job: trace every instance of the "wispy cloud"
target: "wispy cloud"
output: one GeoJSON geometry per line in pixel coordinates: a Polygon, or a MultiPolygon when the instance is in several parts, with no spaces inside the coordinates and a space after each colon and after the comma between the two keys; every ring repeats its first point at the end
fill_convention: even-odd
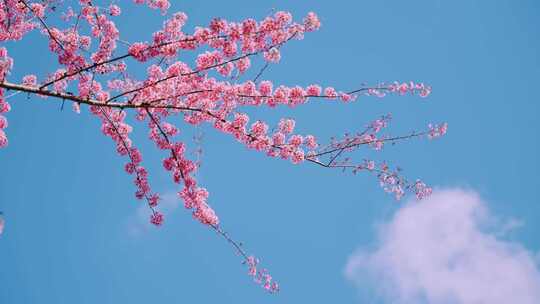
{"type": "Polygon", "coordinates": [[[350,257],[345,269],[345,276],[362,290],[368,288],[368,283],[386,303],[475,304],[519,303],[524,304],[540,303],[540,272],[533,254],[518,243],[500,239],[501,234],[522,224],[514,220],[503,223],[490,214],[485,202],[474,192],[457,189],[436,191],[429,199],[418,202],[408,202],[406,206],[397,212],[391,221],[382,225],[377,246],[371,250],[360,249],[350,257]]]}
{"type": "MultiPolygon", "coordinates": [[[[137,236],[157,228],[150,223],[151,211],[146,204],[142,203],[136,210],[134,214],[128,218],[127,225],[128,233],[133,236],[137,236]]],[[[161,199],[158,206],[158,211],[165,215],[165,220],[167,220],[167,216],[174,212],[179,206],[181,202],[180,198],[178,197],[177,193],[173,192],[169,192],[161,195],[161,199]]]]}

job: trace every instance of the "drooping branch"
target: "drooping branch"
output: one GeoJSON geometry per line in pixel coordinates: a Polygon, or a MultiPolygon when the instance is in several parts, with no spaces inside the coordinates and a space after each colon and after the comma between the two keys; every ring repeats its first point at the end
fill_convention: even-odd
{"type": "Polygon", "coordinates": [[[147,186],[148,180],[142,175],[146,175],[145,171],[141,170],[138,166],[141,161],[139,158],[134,156],[134,152],[138,152],[139,151],[134,151],[132,147],[126,142],[125,135],[121,133],[117,125],[109,115],[102,107],[98,107],[99,111],[101,115],[112,128],[117,137],[118,137],[124,152],[130,160],[130,165],[132,169],[127,170],[134,173],[136,178],[135,183],[140,189],[140,196],[145,198],[152,213],[152,218],[159,217],[159,213],[154,209],[157,204],[158,196],[149,194],[150,187],[147,186]]]}
{"type": "Polygon", "coordinates": [[[54,36],[49,27],[45,22],[42,17],[35,13],[34,14],[34,10],[27,4],[25,0],[19,0],[19,3],[21,3],[39,20],[40,24],[44,27],[47,32],[49,37],[53,40],[54,40],[57,45],[64,51],[65,51],[63,44],[54,36]]]}

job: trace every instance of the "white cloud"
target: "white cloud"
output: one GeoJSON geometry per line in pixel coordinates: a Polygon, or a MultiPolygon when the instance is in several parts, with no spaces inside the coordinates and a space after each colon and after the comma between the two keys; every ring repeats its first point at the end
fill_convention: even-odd
{"type": "Polygon", "coordinates": [[[513,220],[503,224],[488,213],[486,205],[475,192],[454,189],[437,191],[429,198],[419,202],[409,202],[397,212],[391,221],[382,226],[377,247],[372,250],[360,249],[350,257],[345,269],[345,276],[362,290],[368,288],[367,284],[373,285],[376,293],[387,303],[474,304],[506,304],[510,303],[529,304],[540,304],[540,272],[533,254],[518,243],[503,240],[498,237],[513,227],[519,226],[520,222],[513,220]]]}

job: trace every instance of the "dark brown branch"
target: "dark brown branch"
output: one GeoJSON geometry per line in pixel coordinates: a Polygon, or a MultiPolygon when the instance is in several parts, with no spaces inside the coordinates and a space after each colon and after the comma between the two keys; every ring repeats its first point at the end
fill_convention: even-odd
{"type": "Polygon", "coordinates": [[[167,105],[151,105],[147,103],[138,104],[116,103],[106,103],[93,99],[85,99],[81,97],[74,95],[70,93],[63,93],[52,91],[40,89],[36,87],[33,87],[5,82],[0,83],[0,87],[9,90],[14,90],[22,92],[35,94],[45,96],[53,97],[61,99],[88,105],[93,106],[116,108],[122,109],[129,108],[158,108],[165,109],[188,110],[197,110],[187,107],[183,107],[167,105]]]}
{"type": "MultiPolygon", "coordinates": [[[[133,162],[133,157],[130,149],[125,141],[123,136],[120,132],[117,127],[114,123],[109,117],[107,113],[104,111],[102,107],[99,108],[102,114],[112,127],[121,140],[123,146],[126,151],[131,162],[133,162]]],[[[145,198],[149,204],[148,203],[148,205],[154,215],[156,213],[155,209],[150,205],[151,200],[145,192],[145,198]]],[[[142,181],[140,176],[138,170],[135,169],[136,178],[139,183],[143,182],[142,181]]]]}
{"type": "Polygon", "coordinates": [[[236,241],[229,237],[227,233],[220,228],[219,226],[210,224],[211,227],[219,234],[224,238],[226,239],[228,243],[232,245],[237,252],[239,254],[243,257],[246,262],[247,262],[249,257],[247,253],[242,249],[241,244],[236,242],[236,241]]]}
{"type": "MultiPolygon", "coordinates": [[[[52,33],[50,29],[42,18],[34,14],[35,17],[39,20],[42,25],[46,30],[49,36],[52,39],[58,44],[61,49],[65,52],[65,48],[64,47],[57,39],[52,33]]],[[[33,11],[31,7],[23,0],[19,0],[19,2],[23,4],[29,11],[33,13],[33,11]]]]}
{"type": "Polygon", "coordinates": [[[11,27],[11,21],[10,10],[8,5],[6,1],[7,0],[3,0],[4,4],[5,12],[6,12],[7,26],[7,32],[9,32],[11,27]]]}
{"type": "MultiPolygon", "coordinates": [[[[350,142],[344,146],[322,152],[312,155],[312,157],[317,157],[329,154],[335,152],[340,151],[338,154],[343,150],[369,144],[380,142],[391,142],[423,136],[428,134],[427,130],[426,132],[420,132],[418,133],[414,132],[410,134],[406,135],[386,138],[383,138],[371,140],[356,142],[354,140],[350,142]]],[[[333,157],[332,161],[335,159],[333,157]]]]}
{"type": "Polygon", "coordinates": [[[179,75],[172,75],[158,80],[148,84],[140,88],[130,90],[117,95],[106,101],[109,102],[126,95],[143,90],[173,78],[189,76],[228,64],[229,63],[235,62],[242,59],[253,56],[269,50],[275,47],[280,47],[284,44],[289,41],[297,35],[297,32],[292,33],[286,40],[280,43],[273,45],[267,47],[261,50],[245,54],[223,62],[219,63],[203,68],[187,73],[182,73],[179,75]]]}
{"type": "Polygon", "coordinates": [[[172,75],[155,81],[138,88],[126,91],[110,98],[107,101],[107,103],[129,94],[141,91],[145,89],[156,85],[160,83],[180,76],[181,77],[191,76],[192,75],[221,66],[222,66],[231,62],[234,62],[253,55],[257,54],[258,52],[250,53],[235,58],[222,63],[212,65],[208,67],[200,69],[187,73],[182,73],[178,75],[172,75]]]}
{"type": "MultiPolygon", "coordinates": [[[[147,113],[152,121],[157,127],[161,134],[169,145],[170,145],[171,142],[167,134],[165,133],[160,124],[157,120],[149,110],[148,108],[145,108],[146,113],[147,113]]],[[[185,176],[183,171],[181,168],[180,162],[176,154],[176,153],[172,147],[170,147],[170,151],[179,169],[182,179],[186,180],[185,179],[185,176]]]]}
{"type": "Polygon", "coordinates": [[[40,89],[42,89],[57,82],[67,78],[71,77],[98,67],[107,64],[120,60],[127,58],[131,56],[130,54],[127,54],[120,56],[107,60],[97,63],[92,64],[73,72],[69,73],[65,72],[62,76],[48,82],[40,86],[40,89]]]}
{"type": "MultiPolygon", "coordinates": [[[[36,87],[27,86],[5,82],[1,82],[0,88],[52,97],[88,105],[93,106],[115,108],[121,109],[130,108],[144,108],[149,114],[149,109],[170,109],[184,111],[197,112],[205,114],[223,123],[228,121],[207,110],[183,106],[165,105],[154,104],[155,102],[177,97],[186,96],[192,94],[207,92],[213,90],[201,90],[189,92],[173,96],[157,99],[152,101],[139,104],[112,102],[106,103],[93,99],[85,99],[69,93],[63,93],[46,90],[42,90],[36,87]]],[[[369,144],[376,142],[390,142],[422,136],[427,134],[427,132],[413,133],[408,135],[395,137],[371,140],[371,141],[352,142],[342,147],[339,147],[313,155],[314,158],[320,156],[326,155],[341,150],[369,144]]],[[[150,115],[160,130],[160,126],[152,115],[150,115]]],[[[252,140],[256,139],[253,135],[246,134],[252,140]]],[[[282,149],[282,146],[271,146],[277,149],[282,149]]],[[[312,97],[328,97],[326,96],[309,96],[312,97]]],[[[162,130],[159,131],[166,135],[162,130]]]]}
{"type": "MultiPolygon", "coordinates": [[[[35,87],[11,83],[9,82],[0,82],[0,87],[9,90],[13,90],[28,93],[58,98],[89,105],[92,106],[100,106],[123,109],[128,108],[168,109],[185,110],[196,110],[193,108],[170,105],[155,104],[155,103],[166,100],[195,94],[212,92],[215,90],[197,90],[164,97],[149,101],[137,104],[133,103],[111,102],[106,103],[93,99],[87,99],[80,97],[68,92],[64,93],[47,90],[40,87],[35,87]]],[[[241,95],[241,94],[237,97],[254,98],[271,98],[274,96],[261,96],[241,95]]],[[[332,96],[320,95],[305,95],[306,98],[329,98],[332,96]]],[[[356,91],[363,91],[368,90],[371,88],[363,88],[356,91]]],[[[385,88],[377,88],[380,89],[387,89],[385,88]]]]}
{"type": "MultiPolygon", "coordinates": [[[[133,56],[127,52],[126,54],[115,57],[101,62],[97,62],[82,68],[70,73],[66,73],[60,77],[50,81],[46,83],[40,87],[42,89],[66,78],[74,76],[86,71],[96,68],[103,65],[107,64],[127,58],[133,56]]],[[[166,46],[177,43],[193,42],[197,39],[190,37],[171,41],[167,41],[156,45],[152,45],[143,50],[143,52],[157,48],[165,47],[166,46]]],[[[208,40],[209,41],[217,39],[225,39],[229,37],[229,35],[218,35],[213,37],[209,37],[208,40]]],[[[270,30],[268,31],[258,31],[249,35],[255,35],[267,32],[270,33],[278,30],[270,30]]]]}
{"type": "Polygon", "coordinates": [[[269,62],[267,61],[263,67],[262,67],[258,73],[254,78],[252,81],[255,82],[261,77],[264,72],[268,67],[269,66],[269,62]]]}

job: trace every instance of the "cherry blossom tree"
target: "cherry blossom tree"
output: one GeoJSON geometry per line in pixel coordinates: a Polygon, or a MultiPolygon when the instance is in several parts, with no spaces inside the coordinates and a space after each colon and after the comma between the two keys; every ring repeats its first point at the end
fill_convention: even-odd
{"type": "Polygon", "coordinates": [[[264,120],[253,120],[241,110],[250,107],[297,107],[319,98],[347,104],[361,97],[381,98],[389,94],[415,94],[422,98],[430,94],[431,88],[423,83],[409,82],[380,83],[344,91],[315,84],[306,87],[276,84],[262,78],[268,65],[279,63],[282,47],[319,29],[321,24],[317,15],[311,11],[299,22],[294,22],[290,12],[278,11],[258,21],[250,19],[233,22],[218,18],[213,19],[208,26],[185,30],[187,15],[181,12],[169,13],[169,0],[134,0],[135,4],[144,5],[161,12],[164,16],[163,26],[143,41],[129,42],[122,39],[114,21],[123,13],[116,0],[101,6],[89,0],[75,1],[73,8],[58,0],[29,1],[25,0],[1,0],[0,5],[0,41],[18,41],[31,31],[39,31],[48,42],[48,48],[57,58],[57,68],[46,75],[27,74],[20,82],[9,77],[14,64],[5,46],[0,48],[0,148],[8,146],[6,114],[16,102],[18,91],[63,103],[70,102],[75,113],[86,110],[100,121],[102,133],[113,140],[117,153],[125,158],[124,170],[133,177],[136,198],[145,202],[152,212],[149,221],[156,226],[163,225],[164,217],[159,210],[160,195],[152,190],[141,152],[130,138],[133,127],[125,121],[131,114],[158,149],[165,153],[163,168],[170,173],[173,183],[178,185],[178,196],[196,220],[212,229],[229,242],[248,268],[248,273],[269,292],[277,292],[279,288],[266,269],[259,267],[259,260],[245,251],[242,246],[223,230],[220,219],[209,204],[209,193],[197,180],[194,174],[199,168],[199,163],[186,157],[186,143],[178,140],[179,126],[209,124],[218,132],[229,134],[234,140],[251,149],[296,164],[305,164],[373,174],[384,190],[400,199],[408,190],[420,198],[430,194],[431,189],[420,180],[409,180],[402,176],[399,169],[367,159],[355,160],[350,153],[364,146],[380,151],[386,144],[419,137],[434,138],[446,134],[447,124],[428,125],[425,130],[397,136],[380,135],[392,118],[387,115],[374,120],[360,132],[349,134],[322,144],[312,135],[295,133],[295,120],[283,117],[272,129],[264,120]],[[131,76],[129,66],[144,65],[148,70],[144,80],[131,76]],[[200,51],[195,62],[184,62],[180,55],[187,50],[200,51]],[[264,61],[264,68],[254,71],[250,81],[246,79],[254,60],[264,61]]]}

